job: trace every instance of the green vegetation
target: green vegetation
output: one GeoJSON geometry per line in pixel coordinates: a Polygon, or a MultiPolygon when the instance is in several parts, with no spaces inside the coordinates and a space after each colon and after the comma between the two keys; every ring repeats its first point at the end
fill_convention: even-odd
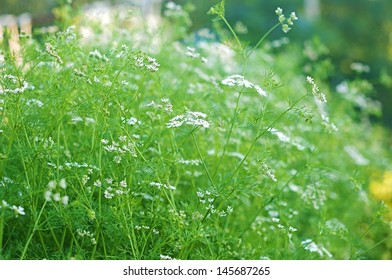
{"type": "MultiPolygon", "coordinates": [[[[373,199],[368,189],[369,182],[392,167],[385,143],[386,133],[381,127],[371,124],[369,118],[380,113],[380,104],[368,98],[373,85],[360,77],[367,65],[352,65],[358,74],[354,80],[342,80],[337,88],[328,86],[329,63],[323,44],[318,40],[309,38],[306,51],[284,39],[270,41],[263,34],[254,47],[247,46],[226,18],[224,1],[208,11],[221,24],[217,30],[221,43],[209,30],[200,30],[196,40],[189,33],[189,15],[179,6],[171,2],[166,5],[161,26],[155,30],[120,17],[103,31],[97,24],[88,23],[94,39],[82,38],[79,32],[86,29],[86,23],[49,35],[42,44],[25,35],[21,35],[23,63],[4,49],[0,61],[0,255],[4,259],[334,259],[391,259],[392,237],[387,204],[373,199]]],[[[276,8],[276,25],[266,32],[290,37],[289,28],[296,29],[296,14],[276,8]]]]}

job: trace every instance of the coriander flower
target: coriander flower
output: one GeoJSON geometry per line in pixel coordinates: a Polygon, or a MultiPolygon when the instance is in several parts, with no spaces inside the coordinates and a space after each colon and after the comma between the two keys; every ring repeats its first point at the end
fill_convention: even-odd
{"type": "Polygon", "coordinates": [[[251,82],[243,77],[242,75],[236,74],[234,75],[232,75],[222,80],[221,84],[231,87],[238,86],[240,87],[251,88],[255,89],[257,93],[258,93],[262,96],[267,96],[267,94],[260,86],[256,85],[255,85],[251,82]]]}
{"type": "Polygon", "coordinates": [[[275,10],[275,14],[278,16],[278,20],[282,27],[282,31],[285,33],[289,32],[291,30],[290,26],[294,25],[294,21],[298,20],[298,17],[297,17],[295,12],[292,12],[288,18],[283,14],[283,10],[279,7],[275,10]]]}
{"type": "Polygon", "coordinates": [[[318,87],[314,81],[313,77],[307,76],[307,83],[311,85],[312,89],[312,93],[314,97],[317,101],[326,103],[327,101],[326,97],[324,93],[320,92],[318,87]]]}
{"type": "Polygon", "coordinates": [[[192,58],[198,58],[200,55],[200,53],[196,52],[196,49],[188,46],[187,49],[186,55],[192,58]]]}
{"type": "Polygon", "coordinates": [[[282,8],[278,7],[275,11],[276,15],[280,16],[281,14],[282,16],[283,12],[282,8]]]}
{"type": "Polygon", "coordinates": [[[183,125],[185,125],[200,126],[205,128],[209,128],[210,124],[209,122],[204,119],[207,117],[206,114],[199,112],[195,112],[189,111],[182,115],[178,115],[170,120],[167,124],[166,123],[167,128],[172,128],[179,127],[183,125]]]}
{"type": "Polygon", "coordinates": [[[63,64],[63,60],[61,58],[57,53],[54,48],[54,46],[49,43],[45,43],[45,49],[50,55],[56,59],[58,63],[63,64]]]}
{"type": "Polygon", "coordinates": [[[19,206],[17,206],[13,205],[12,208],[12,210],[14,210],[16,216],[21,215],[25,215],[25,212],[23,207],[19,206]]]}

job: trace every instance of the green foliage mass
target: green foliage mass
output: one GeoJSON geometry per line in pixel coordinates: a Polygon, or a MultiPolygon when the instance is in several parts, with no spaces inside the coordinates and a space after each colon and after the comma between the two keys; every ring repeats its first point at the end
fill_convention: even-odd
{"type": "MultiPolygon", "coordinates": [[[[211,10],[227,28],[218,31],[221,41],[212,40],[214,33],[204,30],[197,41],[189,34],[189,15],[181,6],[170,4],[165,7],[162,25],[155,30],[136,20],[131,12],[117,17],[103,30],[97,21],[82,21],[80,25],[49,34],[42,43],[23,34],[21,54],[11,54],[4,48],[0,63],[0,254],[3,259],[328,259],[389,259],[392,248],[388,207],[369,193],[368,186],[374,175],[392,168],[385,142],[388,133],[368,120],[380,112],[380,104],[368,98],[372,85],[359,75],[354,79],[346,79],[336,88],[328,83],[330,65],[325,47],[319,39],[308,40],[306,53],[300,45],[282,39],[270,41],[261,35],[255,48],[245,44],[220,9],[211,10]]],[[[277,20],[265,34],[292,36],[281,31],[286,21],[277,20]]],[[[275,13],[295,18],[284,9],[275,13]]]]}

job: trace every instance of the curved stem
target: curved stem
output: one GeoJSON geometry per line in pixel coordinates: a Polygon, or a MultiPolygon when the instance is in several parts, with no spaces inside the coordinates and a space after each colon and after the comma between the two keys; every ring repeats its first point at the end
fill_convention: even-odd
{"type": "Polygon", "coordinates": [[[278,23],[275,25],[267,31],[264,35],[258,42],[251,50],[246,57],[249,58],[253,53],[261,44],[270,33],[280,25],[280,23],[278,23]]]}

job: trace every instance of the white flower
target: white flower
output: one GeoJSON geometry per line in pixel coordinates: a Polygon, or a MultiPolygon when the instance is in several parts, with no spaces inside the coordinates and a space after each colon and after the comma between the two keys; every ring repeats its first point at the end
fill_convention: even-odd
{"type": "Polygon", "coordinates": [[[292,29],[288,26],[290,25],[284,24],[282,25],[282,29],[284,33],[287,33],[292,29]]]}
{"type": "Polygon", "coordinates": [[[123,179],[120,183],[120,186],[124,188],[128,187],[127,186],[127,182],[124,180],[123,179]]]}
{"type": "Polygon", "coordinates": [[[66,195],[62,197],[61,200],[64,205],[67,205],[69,201],[69,197],[66,195]]]}
{"type": "Polygon", "coordinates": [[[289,227],[289,231],[294,232],[298,231],[297,230],[297,229],[291,226],[289,227]]]}
{"type": "Polygon", "coordinates": [[[94,186],[99,187],[103,186],[102,185],[101,181],[100,180],[96,180],[94,183],[94,186]]]}
{"type": "Polygon", "coordinates": [[[50,189],[54,189],[55,188],[57,183],[53,180],[51,180],[50,182],[49,180],[48,187],[50,189]]]}
{"type": "Polygon", "coordinates": [[[24,208],[20,206],[17,206],[13,205],[12,208],[12,210],[14,210],[16,216],[21,215],[25,215],[24,208]]]}
{"type": "Polygon", "coordinates": [[[4,200],[2,200],[2,207],[7,207],[10,205],[4,200]]]}
{"type": "Polygon", "coordinates": [[[224,85],[231,87],[238,86],[248,88],[253,88],[262,96],[267,96],[267,94],[260,86],[256,85],[253,84],[253,83],[246,79],[241,75],[235,74],[236,75],[232,75],[224,79],[221,83],[224,85]]]}
{"type": "Polygon", "coordinates": [[[199,112],[195,112],[189,111],[182,115],[179,115],[171,119],[166,125],[169,128],[179,127],[185,124],[188,125],[196,126],[200,126],[205,128],[209,128],[210,124],[209,122],[204,119],[207,117],[206,114],[199,112]]]}
{"type": "Polygon", "coordinates": [[[132,117],[126,121],[128,123],[126,124],[133,125],[134,125],[138,123],[138,120],[136,118],[132,117]]]}
{"type": "Polygon", "coordinates": [[[292,12],[288,18],[283,14],[283,10],[279,7],[275,10],[276,15],[278,16],[278,20],[279,22],[282,26],[282,30],[286,33],[290,31],[291,29],[289,26],[294,24],[294,21],[298,20],[297,16],[296,16],[295,12],[292,12]]]}
{"type": "Polygon", "coordinates": [[[89,53],[90,56],[100,59],[104,60],[106,62],[110,61],[109,60],[106,56],[101,54],[96,48],[95,50],[89,53]]]}
{"type": "Polygon", "coordinates": [[[52,200],[51,197],[52,195],[51,191],[47,190],[44,194],[44,197],[47,202],[51,201],[52,200]]]}
{"type": "Polygon", "coordinates": [[[186,55],[193,58],[198,58],[200,55],[200,53],[196,52],[196,49],[191,47],[187,47],[187,50],[186,55]]]}
{"type": "Polygon", "coordinates": [[[314,97],[317,101],[326,103],[327,101],[325,94],[320,92],[318,87],[314,81],[313,77],[307,76],[307,83],[309,83],[311,85],[312,89],[312,93],[314,97]]]}
{"type": "Polygon", "coordinates": [[[61,198],[60,193],[55,193],[53,196],[53,200],[58,202],[58,200],[59,202],[61,198]]]}
{"type": "Polygon", "coordinates": [[[309,239],[302,241],[301,243],[304,249],[309,251],[312,252],[316,252],[322,257],[325,255],[330,258],[333,257],[331,253],[322,245],[320,245],[316,244],[313,240],[309,239]]]}
{"type": "Polygon", "coordinates": [[[298,17],[297,17],[295,12],[292,12],[290,15],[290,19],[294,21],[294,20],[298,20],[298,17]]]}
{"type": "Polygon", "coordinates": [[[54,47],[49,43],[45,43],[45,48],[48,53],[53,57],[61,64],[63,64],[63,60],[61,58],[54,49],[54,47]]]}
{"type": "Polygon", "coordinates": [[[330,122],[330,120],[328,116],[322,115],[321,114],[322,119],[322,123],[324,127],[328,130],[329,133],[338,131],[338,129],[336,125],[334,123],[330,122]]]}
{"type": "Polygon", "coordinates": [[[59,185],[62,189],[66,189],[67,185],[66,187],[66,182],[64,178],[62,178],[59,183],[59,185]]]}
{"type": "Polygon", "coordinates": [[[260,86],[256,85],[254,87],[258,93],[262,96],[265,96],[266,98],[267,94],[260,86]]]}

